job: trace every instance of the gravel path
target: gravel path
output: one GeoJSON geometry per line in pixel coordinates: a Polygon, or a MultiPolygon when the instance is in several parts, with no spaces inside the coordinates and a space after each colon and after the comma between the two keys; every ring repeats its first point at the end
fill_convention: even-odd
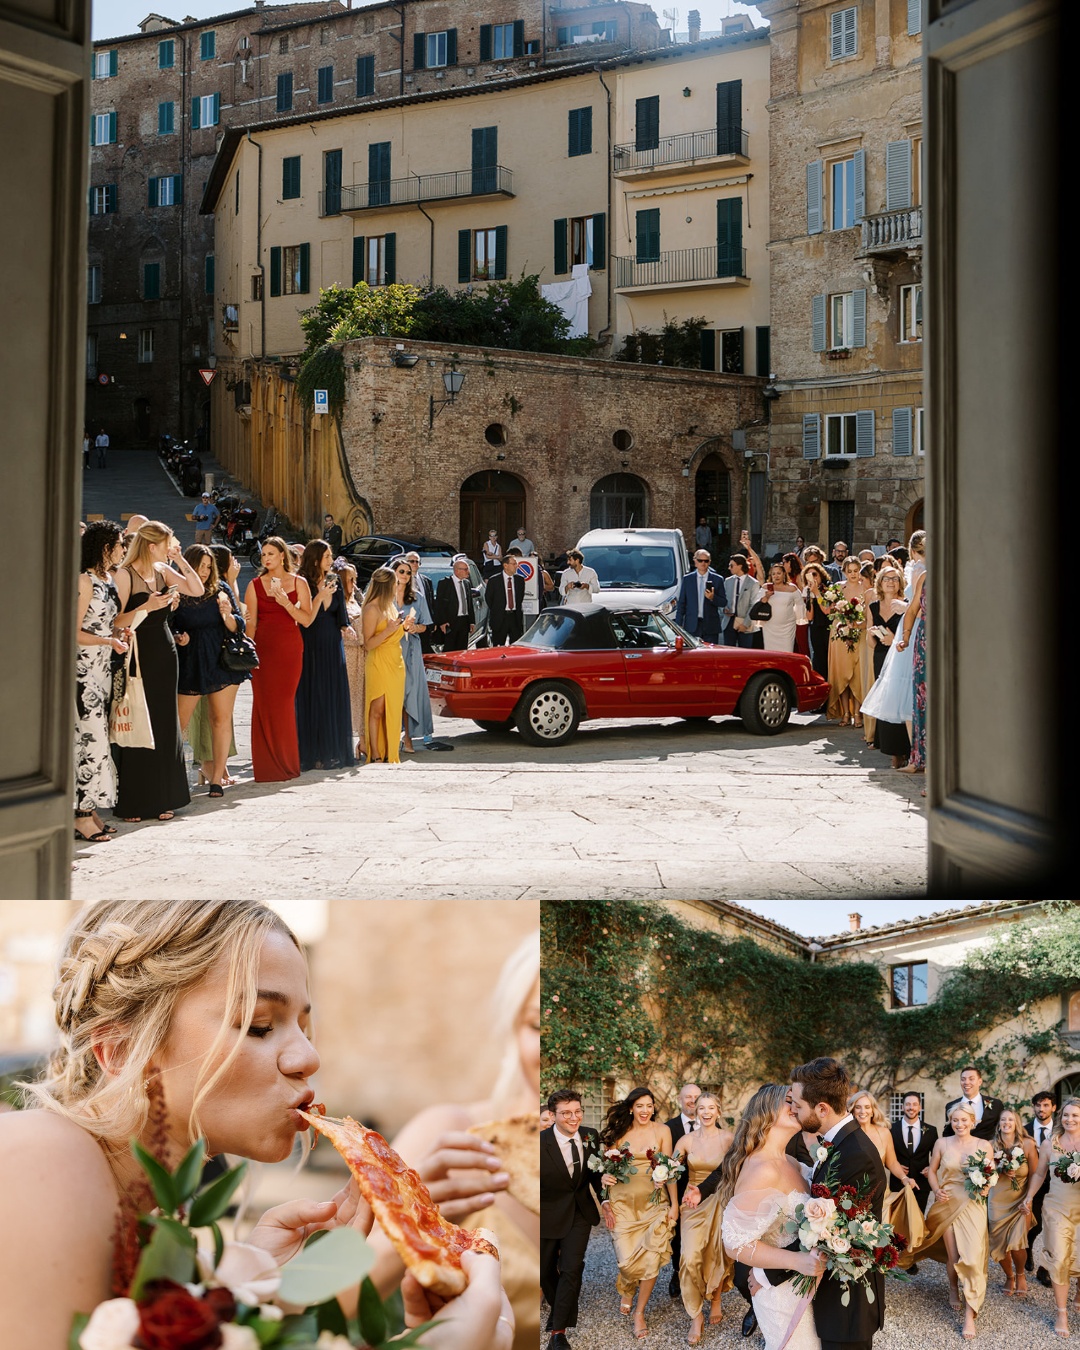
{"type": "MultiPolygon", "coordinates": [[[[920,1265],[917,1275],[907,1282],[888,1280],[886,1326],[874,1339],[874,1350],[936,1350],[965,1344],[960,1335],[963,1320],[948,1307],[948,1286],[944,1265],[930,1260],[920,1265]]],[[[1030,1295],[1021,1301],[1003,1296],[1004,1276],[995,1263],[990,1271],[987,1297],[979,1319],[977,1344],[987,1350],[1037,1350],[1062,1343],[1053,1333],[1054,1309],[1052,1292],[1029,1276],[1030,1295]]],[[[587,1257],[578,1327],[568,1334],[573,1350],[618,1350],[639,1344],[631,1336],[628,1320],[619,1316],[615,1286],[616,1266],[611,1241],[603,1227],[594,1230],[587,1257]]],[[[649,1335],[642,1344],[646,1350],[683,1350],[690,1322],[681,1305],[667,1296],[670,1266],[661,1273],[646,1313],[649,1335]]],[[[724,1318],[720,1327],[706,1329],[700,1346],[716,1350],[762,1350],[763,1339],[758,1331],[744,1341],[739,1333],[746,1305],[735,1290],[724,1296],[724,1318]]],[[[1080,1330],[1080,1314],[1071,1317],[1075,1340],[1080,1330]]],[[[1036,1243],[1036,1260],[1042,1249],[1041,1236],[1036,1243]]],[[[544,1306],[542,1325],[549,1310],[544,1306]]]]}

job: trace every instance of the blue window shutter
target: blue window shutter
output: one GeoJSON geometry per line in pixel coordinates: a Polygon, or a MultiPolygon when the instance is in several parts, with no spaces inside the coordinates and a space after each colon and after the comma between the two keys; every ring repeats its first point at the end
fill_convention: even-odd
{"type": "Polygon", "coordinates": [[[866,347],[866,316],[867,294],[866,288],[853,291],[853,347],[866,347]]]}
{"type": "Polygon", "coordinates": [[[392,284],[396,282],[396,233],[391,232],[386,234],[384,238],[384,252],[385,284],[392,284]]]}
{"type": "Polygon", "coordinates": [[[819,459],[821,454],[821,414],[803,414],[803,459],[819,459]]]}
{"type": "Polygon", "coordinates": [[[856,451],[857,457],[869,457],[875,454],[875,414],[873,410],[856,411],[856,451]]]}
{"type": "Polygon", "coordinates": [[[856,222],[861,221],[866,215],[866,151],[861,149],[855,152],[853,158],[854,198],[854,218],[856,222]]]}
{"type": "Polygon", "coordinates": [[[116,77],[118,73],[118,53],[116,49],[109,52],[109,73],[110,77],[116,77]]]}
{"type": "Polygon", "coordinates": [[[457,32],[456,28],[452,28],[447,31],[447,39],[446,43],[447,51],[447,65],[449,66],[457,64],[457,32]]]}
{"type": "Polygon", "coordinates": [[[212,97],[212,125],[218,125],[220,121],[220,93],[215,92],[212,97]]]}
{"type": "Polygon", "coordinates": [[[922,0],[907,0],[907,31],[909,35],[915,35],[922,32],[922,0]]]}
{"type": "Polygon", "coordinates": [[[159,43],[158,62],[160,69],[168,69],[174,67],[174,45],[173,40],[164,40],[159,43]]]}
{"type": "Polygon", "coordinates": [[[488,61],[492,59],[492,24],[483,24],[480,26],[479,47],[479,60],[483,62],[488,61]]]}
{"type": "Polygon", "coordinates": [[[893,444],[893,456],[911,456],[913,452],[913,440],[912,436],[913,418],[912,408],[894,408],[892,416],[893,444]]]}
{"type": "Polygon", "coordinates": [[[310,243],[304,243],[299,246],[299,293],[308,294],[310,290],[310,243]]]}
{"type": "Polygon", "coordinates": [[[280,296],[282,292],[282,248],[273,246],[270,251],[270,296],[280,296]]]}
{"type": "Polygon", "coordinates": [[[148,207],[157,207],[159,200],[159,181],[157,177],[148,177],[148,194],[147,201],[148,207]]]}
{"type": "Polygon", "coordinates": [[[812,297],[811,327],[812,331],[812,351],[820,352],[825,350],[827,341],[826,320],[826,294],[817,294],[812,297]]]}
{"type": "Polygon", "coordinates": [[[555,275],[562,275],[569,272],[567,240],[568,220],[564,218],[554,220],[554,259],[553,270],[555,275]]]}
{"type": "Polygon", "coordinates": [[[422,33],[414,33],[414,46],[413,63],[415,69],[421,70],[426,68],[426,34],[422,33]]]}
{"type": "Polygon", "coordinates": [[[117,113],[113,111],[109,113],[109,143],[113,144],[117,143],[118,136],[117,131],[117,113]]]}
{"type": "Polygon", "coordinates": [[[200,118],[200,99],[196,97],[191,98],[191,125],[192,129],[199,129],[201,125],[200,118]]]}
{"type": "Polygon", "coordinates": [[[502,280],[506,278],[507,270],[508,226],[502,225],[495,228],[495,279],[502,280]]]}
{"type": "Polygon", "coordinates": [[[806,169],[807,209],[807,234],[811,235],[823,232],[824,227],[823,206],[823,183],[824,167],[821,160],[808,163],[806,169]]]}
{"type": "Polygon", "coordinates": [[[472,231],[468,229],[458,230],[458,283],[470,282],[472,269],[472,231]]]}
{"type": "Polygon", "coordinates": [[[912,204],[912,148],[910,138],[888,143],[886,149],[886,210],[898,210],[909,208],[912,204]]]}
{"type": "Polygon", "coordinates": [[[513,21],[513,44],[512,53],[514,57],[521,57],[524,53],[524,20],[519,19],[513,21]]]}
{"type": "Polygon", "coordinates": [[[604,270],[606,266],[606,213],[597,213],[592,216],[593,228],[593,255],[592,270],[604,270]]]}
{"type": "Polygon", "coordinates": [[[365,236],[354,236],[353,241],[352,274],[352,285],[355,286],[365,279],[365,236]]]}

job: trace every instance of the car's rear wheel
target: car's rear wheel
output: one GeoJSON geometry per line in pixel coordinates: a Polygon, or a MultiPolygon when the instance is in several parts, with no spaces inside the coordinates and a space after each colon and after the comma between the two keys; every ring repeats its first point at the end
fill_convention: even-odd
{"type": "Polygon", "coordinates": [[[739,714],[747,729],[757,735],[775,735],[782,731],[788,723],[792,709],[792,701],[790,691],[784,679],[778,675],[762,671],[751,678],[742,695],[739,705],[739,714]]]}
{"type": "Polygon", "coordinates": [[[567,686],[556,682],[540,682],[526,690],[515,711],[514,721],[522,737],[531,745],[552,747],[563,744],[575,734],[580,721],[580,712],[573,694],[567,686]]]}
{"type": "Polygon", "coordinates": [[[494,734],[507,734],[512,732],[514,728],[514,723],[512,718],[501,720],[487,720],[473,719],[476,725],[486,732],[494,734]]]}

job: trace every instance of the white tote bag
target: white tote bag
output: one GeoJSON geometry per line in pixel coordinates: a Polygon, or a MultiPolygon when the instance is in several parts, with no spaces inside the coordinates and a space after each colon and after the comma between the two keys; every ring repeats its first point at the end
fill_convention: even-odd
{"type": "Polygon", "coordinates": [[[138,646],[135,631],[146,611],[138,611],[134,617],[132,637],[125,661],[125,693],[113,703],[110,718],[110,741],[123,747],[134,748],[155,749],[155,744],[138,657],[138,646]]]}

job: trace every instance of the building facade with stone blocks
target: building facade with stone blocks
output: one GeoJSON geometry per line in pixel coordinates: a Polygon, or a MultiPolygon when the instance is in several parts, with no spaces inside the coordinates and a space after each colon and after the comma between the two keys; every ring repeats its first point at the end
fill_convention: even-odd
{"type": "Polygon", "coordinates": [[[922,381],[922,23],[921,0],[763,0],[760,9],[771,25],[770,168],[770,265],[772,366],[777,378],[771,412],[767,538],[778,543],[800,535],[828,546],[841,539],[854,547],[881,545],[922,525],[925,459],[922,381]]]}

